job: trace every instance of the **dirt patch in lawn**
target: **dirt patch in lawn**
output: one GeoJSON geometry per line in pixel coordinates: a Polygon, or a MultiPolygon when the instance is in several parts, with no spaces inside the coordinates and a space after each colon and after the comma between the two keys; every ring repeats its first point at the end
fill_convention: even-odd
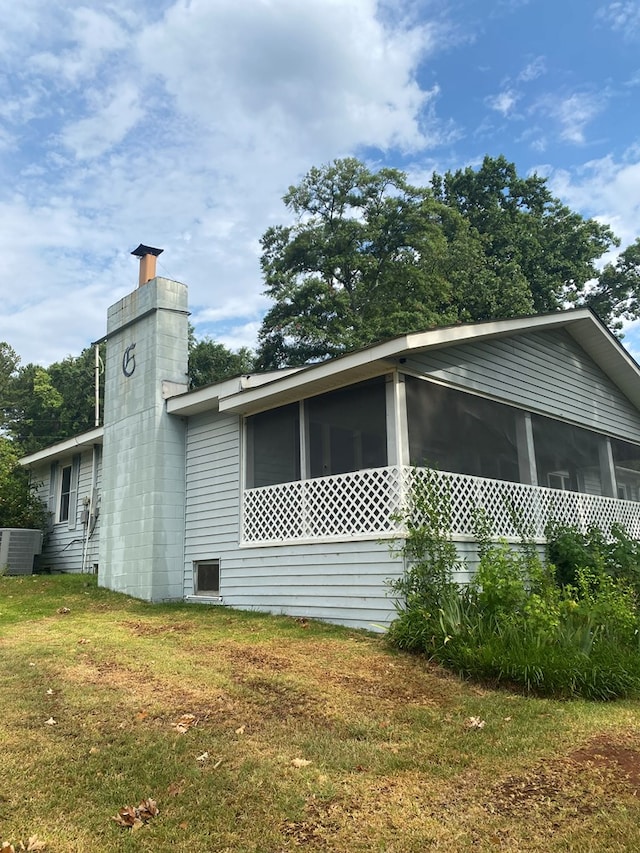
{"type": "Polygon", "coordinates": [[[195,628],[192,624],[183,622],[177,623],[157,624],[153,622],[131,621],[125,621],[118,624],[130,631],[134,636],[141,637],[154,637],[166,635],[177,634],[183,635],[193,633],[195,628]]]}
{"type": "Polygon", "coordinates": [[[601,735],[591,740],[584,746],[570,754],[569,759],[580,768],[587,770],[602,770],[610,772],[623,787],[636,798],[640,795],[640,735],[630,734],[619,734],[615,736],[601,735]]]}
{"type": "Polygon", "coordinates": [[[315,682],[322,691],[331,691],[336,688],[341,692],[355,697],[363,707],[378,706],[382,703],[433,706],[449,705],[456,700],[461,688],[459,680],[421,659],[405,656],[394,658],[385,653],[363,653],[360,644],[354,646],[353,655],[345,654],[345,643],[337,644],[329,641],[311,642],[295,642],[261,646],[227,642],[211,651],[218,659],[226,662],[235,673],[242,673],[244,678],[272,673],[293,673],[305,681],[315,682]]]}
{"type": "Polygon", "coordinates": [[[507,777],[491,789],[491,796],[484,804],[485,809],[492,814],[515,815],[542,811],[553,820],[592,813],[604,805],[613,792],[620,796],[626,794],[637,798],[640,787],[640,738],[636,735],[622,733],[599,735],[563,758],[542,762],[528,772],[507,777]]]}

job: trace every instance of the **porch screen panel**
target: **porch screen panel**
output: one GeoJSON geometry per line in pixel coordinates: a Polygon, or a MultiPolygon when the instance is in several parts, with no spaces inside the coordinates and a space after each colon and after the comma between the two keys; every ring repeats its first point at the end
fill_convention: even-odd
{"type": "Polygon", "coordinates": [[[616,476],[617,497],[624,500],[640,501],[640,446],[624,441],[616,439],[611,439],[611,444],[616,476]]]}
{"type": "Polygon", "coordinates": [[[246,422],[247,430],[247,487],[259,487],[300,480],[299,405],[296,403],[248,417],[246,422]]]}
{"type": "Polygon", "coordinates": [[[534,414],[532,420],[535,454],[539,486],[547,487],[599,495],[603,494],[603,480],[600,468],[600,443],[606,441],[605,437],[579,427],[534,414]]]}
{"type": "Polygon", "coordinates": [[[514,408],[480,397],[408,376],[405,379],[409,440],[410,460],[412,465],[431,467],[444,471],[517,482],[519,478],[518,452],[516,423],[519,413],[514,408]]]}
{"type": "Polygon", "coordinates": [[[381,378],[305,400],[305,408],[308,430],[309,454],[309,473],[312,478],[338,474],[370,468],[387,466],[386,414],[385,379],[381,378]]]}

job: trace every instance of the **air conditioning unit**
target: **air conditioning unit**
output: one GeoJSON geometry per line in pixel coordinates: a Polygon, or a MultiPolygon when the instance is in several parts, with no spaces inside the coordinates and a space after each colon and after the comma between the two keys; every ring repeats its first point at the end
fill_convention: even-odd
{"type": "Polygon", "coordinates": [[[43,535],[41,530],[12,528],[0,528],[0,573],[5,572],[12,575],[23,575],[32,574],[35,555],[41,552],[43,535]]]}

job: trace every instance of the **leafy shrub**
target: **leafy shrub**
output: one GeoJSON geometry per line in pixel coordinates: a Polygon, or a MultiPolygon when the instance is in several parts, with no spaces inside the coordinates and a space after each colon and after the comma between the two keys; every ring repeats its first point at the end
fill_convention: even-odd
{"type": "Polygon", "coordinates": [[[633,588],[636,594],[640,599],[640,541],[630,537],[625,528],[619,524],[612,524],[609,539],[596,527],[589,528],[586,533],[581,533],[576,527],[552,522],[547,529],[547,560],[556,567],[557,582],[561,585],[576,585],[578,569],[602,569],[614,579],[625,582],[633,588]]]}
{"type": "Polygon", "coordinates": [[[483,512],[476,512],[476,533],[479,543],[479,567],[469,586],[461,587],[454,582],[455,573],[462,568],[450,532],[449,495],[432,471],[416,488],[404,519],[408,536],[397,552],[405,558],[405,573],[390,585],[399,596],[398,616],[389,629],[388,639],[400,648],[424,653],[463,676],[519,687],[528,692],[565,698],[580,696],[601,700],[640,695],[640,652],[637,596],[630,582],[640,546],[619,530],[610,544],[596,528],[582,539],[573,529],[556,527],[555,549],[563,564],[559,572],[549,560],[543,561],[532,544],[524,540],[517,549],[506,542],[491,542],[489,525],[483,512]]]}

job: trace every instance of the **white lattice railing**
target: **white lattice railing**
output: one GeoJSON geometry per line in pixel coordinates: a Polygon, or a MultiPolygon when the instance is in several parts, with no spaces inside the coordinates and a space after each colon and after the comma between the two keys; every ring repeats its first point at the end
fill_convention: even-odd
{"type": "Polygon", "coordinates": [[[640,538],[640,503],[611,498],[457,474],[392,466],[244,490],[243,543],[278,543],[303,539],[345,539],[355,536],[381,536],[401,532],[401,526],[394,516],[409,502],[414,477],[429,478],[436,487],[449,495],[452,535],[471,535],[473,531],[473,510],[482,506],[491,522],[493,534],[498,537],[518,538],[522,530],[535,539],[543,539],[546,526],[552,520],[576,526],[583,531],[592,524],[607,533],[614,522],[623,525],[631,536],[640,538]]]}

